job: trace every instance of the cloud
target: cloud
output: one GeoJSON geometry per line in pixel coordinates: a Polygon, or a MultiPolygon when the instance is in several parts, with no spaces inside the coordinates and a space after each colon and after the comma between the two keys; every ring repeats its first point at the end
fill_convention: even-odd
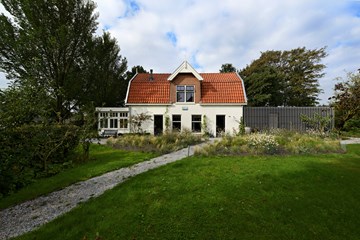
{"type": "Polygon", "coordinates": [[[323,62],[327,65],[325,78],[320,79],[320,87],[324,89],[324,94],[321,95],[322,103],[326,103],[326,99],[333,93],[334,77],[345,77],[345,71],[356,71],[360,66],[358,62],[360,58],[360,1],[340,0],[294,0],[290,1],[280,0],[246,0],[242,1],[230,0],[185,0],[179,1],[157,0],[96,0],[98,7],[100,32],[103,28],[116,37],[121,48],[121,54],[127,58],[129,67],[140,65],[149,70],[151,67],[156,72],[172,72],[180,65],[182,61],[187,60],[200,72],[218,72],[223,63],[231,63],[238,68],[243,68],[253,60],[259,57],[261,52],[269,50],[288,50],[299,47],[305,47],[311,49],[327,46],[328,55],[323,62]]]}

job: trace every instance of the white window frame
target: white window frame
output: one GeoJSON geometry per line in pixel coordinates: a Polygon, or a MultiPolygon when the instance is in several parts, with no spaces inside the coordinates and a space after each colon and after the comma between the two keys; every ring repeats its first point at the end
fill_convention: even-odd
{"type": "Polygon", "coordinates": [[[177,85],[176,88],[176,102],[185,103],[194,103],[195,101],[195,86],[193,85],[177,85]],[[178,93],[183,93],[183,101],[179,101],[178,93]],[[192,101],[188,101],[188,95],[191,94],[192,94],[192,101]],[[179,89],[182,88],[184,89],[179,89]]]}

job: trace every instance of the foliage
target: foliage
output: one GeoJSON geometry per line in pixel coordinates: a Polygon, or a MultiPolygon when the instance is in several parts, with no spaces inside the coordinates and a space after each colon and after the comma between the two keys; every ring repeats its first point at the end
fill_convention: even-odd
{"type": "Polygon", "coordinates": [[[227,64],[222,64],[221,69],[219,71],[220,73],[224,73],[237,72],[237,69],[230,63],[225,63],[227,64]]]}
{"type": "Polygon", "coordinates": [[[143,134],[145,133],[143,129],[142,128],[142,124],[146,122],[147,121],[152,121],[152,116],[147,114],[148,113],[142,113],[138,114],[130,116],[129,121],[131,127],[131,131],[134,133],[143,134]]]}
{"type": "Polygon", "coordinates": [[[249,135],[248,140],[248,147],[254,149],[257,153],[259,150],[259,152],[267,154],[274,154],[278,152],[279,143],[277,141],[274,135],[263,134],[259,133],[261,134],[253,134],[249,135]]]}
{"type": "Polygon", "coordinates": [[[301,121],[306,124],[307,128],[310,129],[311,129],[323,134],[331,130],[331,117],[329,116],[322,116],[321,114],[317,113],[315,113],[312,117],[302,114],[300,116],[301,121]]]}
{"type": "Polygon", "coordinates": [[[309,50],[304,47],[294,49],[287,51],[270,51],[262,52],[260,58],[254,61],[243,69],[238,72],[243,79],[247,92],[249,106],[313,106],[317,104],[318,96],[320,92],[318,80],[324,76],[323,70],[326,66],[320,63],[323,58],[327,56],[324,48],[309,50]]]}
{"type": "Polygon", "coordinates": [[[346,123],[350,120],[354,118],[360,118],[360,73],[348,73],[347,80],[337,79],[342,82],[335,84],[335,95],[331,98],[336,112],[335,116],[336,118],[336,125],[338,129],[343,129],[346,123]]]}
{"type": "Polygon", "coordinates": [[[78,139],[77,135],[78,127],[69,125],[65,126],[61,125],[24,125],[20,127],[0,129],[0,144],[2,147],[2,151],[0,151],[0,178],[1,190],[0,195],[5,195],[21,188],[32,182],[34,179],[55,174],[63,168],[67,166],[67,155],[74,150],[78,143],[78,139]]]}
{"type": "Polygon", "coordinates": [[[239,130],[238,135],[244,135],[245,133],[245,125],[243,116],[241,116],[239,123],[239,130]]]}
{"type": "Polygon", "coordinates": [[[166,132],[159,136],[147,135],[127,134],[122,136],[115,139],[112,139],[107,143],[116,148],[127,150],[135,150],[139,151],[148,152],[167,153],[181,149],[189,146],[190,145],[196,144],[202,141],[202,137],[198,135],[194,135],[191,131],[185,129],[180,132],[166,132]]]}
{"type": "Polygon", "coordinates": [[[219,155],[237,155],[270,154],[313,154],[333,152],[342,152],[342,150],[339,141],[336,136],[326,136],[318,132],[300,133],[288,131],[281,131],[279,130],[275,132],[246,134],[245,135],[235,136],[225,135],[221,140],[197,150],[196,154],[208,156],[219,155]]]}
{"type": "Polygon", "coordinates": [[[147,73],[147,72],[142,66],[138,65],[137,66],[133,66],[131,70],[132,71],[127,71],[126,74],[126,79],[128,83],[137,73],[147,73]]]}
{"type": "Polygon", "coordinates": [[[115,38],[112,38],[108,32],[104,32],[102,36],[97,37],[93,37],[93,40],[91,44],[91,51],[89,51],[88,62],[89,69],[85,72],[86,86],[84,95],[82,99],[81,103],[85,105],[91,103],[96,106],[109,107],[124,105],[124,100],[126,96],[126,93],[129,80],[126,78],[127,60],[120,55],[120,49],[115,38]]]}
{"type": "Polygon", "coordinates": [[[210,137],[211,134],[208,127],[208,119],[206,115],[203,115],[202,125],[201,128],[203,131],[203,133],[205,137],[210,137]]]}
{"type": "Polygon", "coordinates": [[[95,36],[97,25],[97,14],[94,14],[95,6],[94,1],[74,0],[56,0],[52,1],[40,0],[33,1],[27,0],[3,0],[2,4],[11,17],[1,14],[0,19],[1,30],[0,35],[0,70],[5,72],[7,76],[12,82],[13,87],[28,85],[34,96],[41,90],[45,95],[46,109],[57,122],[62,123],[71,118],[74,111],[78,111],[81,106],[94,102],[98,106],[107,106],[123,103],[127,86],[124,76],[128,62],[119,55],[120,50],[115,39],[110,37],[109,33],[104,32],[103,36],[95,36]]]}
{"type": "Polygon", "coordinates": [[[349,154],[332,154],[309,156],[281,156],[191,157],[139,175],[108,191],[101,196],[86,203],[37,230],[18,239],[53,239],[80,239],[85,235],[94,236],[98,231],[104,239],[265,239],[269,240],[292,239],[358,239],[360,220],[360,194],[358,190],[360,161],[359,149],[360,145],[349,146],[349,154]]]}

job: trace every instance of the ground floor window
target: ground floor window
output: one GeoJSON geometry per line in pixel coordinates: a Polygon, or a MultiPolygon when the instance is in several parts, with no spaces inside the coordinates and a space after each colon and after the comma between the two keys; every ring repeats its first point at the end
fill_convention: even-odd
{"type": "Polygon", "coordinates": [[[99,115],[99,127],[102,128],[123,129],[127,129],[128,127],[128,112],[100,112],[99,115]]]}
{"type": "Polygon", "coordinates": [[[120,124],[120,128],[127,129],[128,127],[128,119],[121,119],[119,120],[120,124]]]}
{"type": "Polygon", "coordinates": [[[181,115],[173,115],[172,118],[172,130],[175,131],[181,131],[181,115]]]}
{"type": "Polygon", "coordinates": [[[119,118],[120,128],[127,129],[128,127],[128,113],[126,112],[120,112],[119,114],[120,120],[119,118]]]}
{"type": "Polygon", "coordinates": [[[99,123],[100,121],[100,128],[108,128],[108,119],[104,118],[103,118],[101,119],[100,119],[99,123]]]}
{"type": "Polygon", "coordinates": [[[201,132],[201,115],[192,115],[192,131],[195,132],[201,132]]]}
{"type": "Polygon", "coordinates": [[[110,120],[110,128],[118,128],[118,120],[119,119],[113,118],[108,120],[110,120]]]}

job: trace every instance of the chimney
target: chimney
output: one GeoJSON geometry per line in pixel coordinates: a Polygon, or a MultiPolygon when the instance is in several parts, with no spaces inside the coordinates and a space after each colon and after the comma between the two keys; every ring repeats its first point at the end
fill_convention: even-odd
{"type": "Polygon", "coordinates": [[[152,81],[154,80],[153,73],[153,69],[150,69],[150,75],[149,80],[152,81]]]}

